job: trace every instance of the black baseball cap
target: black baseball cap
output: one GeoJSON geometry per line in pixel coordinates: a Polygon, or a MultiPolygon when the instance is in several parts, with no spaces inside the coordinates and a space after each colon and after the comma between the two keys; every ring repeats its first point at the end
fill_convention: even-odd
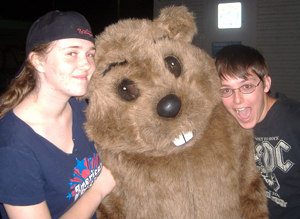
{"type": "Polygon", "coordinates": [[[88,40],[94,43],[94,39],[92,31],[90,26],[88,22],[84,16],[78,13],[73,11],[63,12],[57,10],[55,11],[51,11],[46,14],[35,21],[32,25],[29,31],[27,36],[26,47],[26,55],[28,55],[34,48],[43,44],[51,42],[57,40],[69,38],[76,38],[88,40]]]}

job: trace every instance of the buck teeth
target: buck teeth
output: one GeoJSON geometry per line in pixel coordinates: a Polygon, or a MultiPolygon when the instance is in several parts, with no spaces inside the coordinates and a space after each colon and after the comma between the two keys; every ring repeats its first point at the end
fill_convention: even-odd
{"type": "Polygon", "coordinates": [[[180,146],[186,143],[192,139],[193,138],[193,134],[191,131],[186,133],[181,134],[178,138],[174,139],[173,144],[174,142],[175,146],[180,146]]]}

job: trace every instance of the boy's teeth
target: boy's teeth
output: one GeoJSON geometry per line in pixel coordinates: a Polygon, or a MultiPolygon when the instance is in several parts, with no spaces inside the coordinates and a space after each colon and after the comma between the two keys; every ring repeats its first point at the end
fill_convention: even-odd
{"type": "Polygon", "coordinates": [[[236,109],[236,112],[239,113],[241,111],[245,110],[247,108],[242,108],[240,109],[236,109]]]}

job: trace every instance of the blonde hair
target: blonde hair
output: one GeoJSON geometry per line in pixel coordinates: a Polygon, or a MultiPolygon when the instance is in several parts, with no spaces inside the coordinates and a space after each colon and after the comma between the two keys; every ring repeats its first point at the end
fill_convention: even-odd
{"type": "MultiPolygon", "coordinates": [[[[0,98],[0,118],[1,118],[5,115],[22,101],[37,85],[37,72],[30,59],[28,54],[26,61],[25,59],[24,67],[20,74],[13,79],[10,84],[8,89],[0,98]]],[[[52,42],[46,44],[44,44],[37,47],[32,50],[31,52],[33,52],[38,56],[45,58],[47,54],[48,53],[49,53],[52,42]]]]}

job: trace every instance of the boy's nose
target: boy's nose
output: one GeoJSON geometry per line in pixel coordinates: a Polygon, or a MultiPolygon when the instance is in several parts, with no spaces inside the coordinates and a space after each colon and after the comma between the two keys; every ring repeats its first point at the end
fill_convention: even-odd
{"type": "Polygon", "coordinates": [[[233,96],[234,100],[233,100],[235,104],[241,104],[243,101],[243,94],[239,91],[241,90],[237,89],[235,90],[234,91],[233,96]]]}

